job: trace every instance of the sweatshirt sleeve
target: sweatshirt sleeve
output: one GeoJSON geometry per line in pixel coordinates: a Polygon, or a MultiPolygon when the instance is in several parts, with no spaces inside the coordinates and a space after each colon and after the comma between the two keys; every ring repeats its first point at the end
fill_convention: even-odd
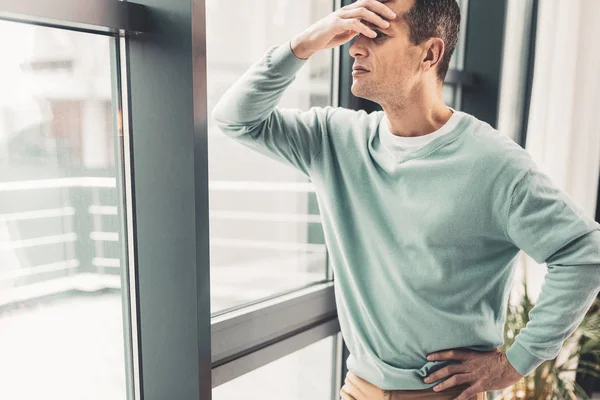
{"type": "Polygon", "coordinates": [[[512,242],[539,263],[547,263],[548,270],[537,301],[529,314],[530,319],[517,335],[513,344],[506,352],[507,360],[523,376],[530,375],[543,361],[554,359],[561,349],[564,341],[572,335],[582,321],[595,299],[600,289],[600,225],[581,210],[568,195],[557,188],[546,175],[535,168],[530,168],[516,184],[509,202],[506,233],[512,242]]]}
{"type": "Polygon", "coordinates": [[[295,75],[307,61],[296,56],[291,49],[291,40],[281,45],[269,48],[265,55],[242,75],[225,93],[219,100],[212,111],[212,116],[223,133],[250,148],[268,157],[295,167],[308,176],[323,143],[322,136],[326,134],[326,119],[331,107],[313,107],[306,111],[276,107],[286,89],[295,79],[295,75]]]}

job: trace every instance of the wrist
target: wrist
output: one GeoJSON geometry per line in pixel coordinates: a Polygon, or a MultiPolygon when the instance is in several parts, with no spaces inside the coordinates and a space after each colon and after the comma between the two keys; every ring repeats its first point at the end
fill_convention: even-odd
{"type": "Polygon", "coordinates": [[[307,60],[314,52],[308,49],[305,43],[300,36],[296,36],[291,40],[290,45],[293,54],[298,58],[303,60],[307,60]]]}
{"type": "Polygon", "coordinates": [[[515,367],[511,364],[507,357],[506,352],[502,352],[502,355],[503,361],[514,378],[518,380],[524,377],[521,373],[517,371],[515,367]]]}

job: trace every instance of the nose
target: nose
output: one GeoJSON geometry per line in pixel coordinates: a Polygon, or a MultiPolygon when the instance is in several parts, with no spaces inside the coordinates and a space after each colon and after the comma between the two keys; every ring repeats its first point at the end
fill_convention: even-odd
{"type": "Polygon", "coordinates": [[[351,38],[350,44],[349,53],[351,57],[355,58],[363,56],[366,56],[367,51],[366,48],[366,43],[367,39],[361,34],[357,34],[352,40],[351,38]]]}

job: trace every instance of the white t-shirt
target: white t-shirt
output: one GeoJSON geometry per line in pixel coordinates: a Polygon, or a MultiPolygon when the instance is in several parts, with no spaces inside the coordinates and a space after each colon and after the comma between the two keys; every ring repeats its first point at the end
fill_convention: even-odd
{"type": "Polygon", "coordinates": [[[406,153],[414,151],[435,139],[452,131],[461,120],[463,113],[450,107],[453,113],[447,122],[437,130],[429,134],[420,136],[410,137],[398,136],[391,133],[388,128],[388,120],[385,113],[381,121],[379,132],[382,145],[395,160],[401,160],[406,153]]]}

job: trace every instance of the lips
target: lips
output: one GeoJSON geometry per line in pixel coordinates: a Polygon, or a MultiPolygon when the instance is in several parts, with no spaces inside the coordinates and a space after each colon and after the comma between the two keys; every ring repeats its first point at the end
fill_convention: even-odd
{"type": "Polygon", "coordinates": [[[353,71],[360,71],[369,72],[369,70],[364,67],[360,66],[353,66],[353,71]]]}

